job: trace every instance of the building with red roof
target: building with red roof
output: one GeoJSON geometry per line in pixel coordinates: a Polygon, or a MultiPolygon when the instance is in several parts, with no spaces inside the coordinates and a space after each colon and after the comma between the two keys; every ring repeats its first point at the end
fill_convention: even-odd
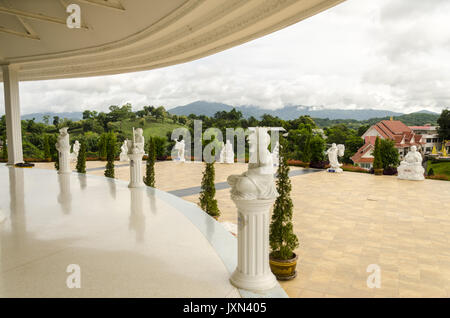
{"type": "Polygon", "coordinates": [[[399,150],[400,160],[405,156],[412,146],[417,146],[418,151],[422,151],[424,142],[421,134],[415,134],[414,130],[409,127],[400,121],[392,120],[383,120],[370,127],[362,136],[365,142],[363,146],[351,157],[352,161],[357,165],[363,168],[368,169],[372,168],[373,164],[373,155],[372,155],[375,143],[376,137],[380,137],[382,139],[387,139],[395,141],[395,147],[399,150]]]}

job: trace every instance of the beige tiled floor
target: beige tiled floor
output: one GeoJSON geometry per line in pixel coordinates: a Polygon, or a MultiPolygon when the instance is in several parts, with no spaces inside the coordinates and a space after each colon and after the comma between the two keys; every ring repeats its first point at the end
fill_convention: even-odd
{"type": "MultiPolygon", "coordinates": [[[[292,197],[294,204],[294,227],[301,243],[297,251],[299,257],[298,278],[281,284],[291,297],[450,297],[450,182],[433,180],[419,182],[398,180],[394,177],[354,173],[332,174],[323,171],[292,177],[292,197]],[[369,264],[378,264],[381,270],[381,288],[369,289],[366,283],[369,274],[366,270],[369,264]]],[[[167,191],[186,188],[200,185],[203,164],[189,163],[158,162],[156,168],[157,188],[167,191]]],[[[229,197],[229,189],[217,191],[216,196],[222,214],[219,221],[236,222],[236,209],[229,197]]],[[[216,164],[216,182],[224,182],[228,175],[243,172],[247,167],[243,164],[226,165],[216,164]]],[[[128,179],[128,168],[116,168],[116,177],[128,179]]],[[[193,202],[198,202],[198,194],[183,198],[193,202]]],[[[105,163],[88,162],[88,168],[101,165],[105,163]]],[[[94,171],[90,173],[102,175],[104,171],[94,171]]]]}

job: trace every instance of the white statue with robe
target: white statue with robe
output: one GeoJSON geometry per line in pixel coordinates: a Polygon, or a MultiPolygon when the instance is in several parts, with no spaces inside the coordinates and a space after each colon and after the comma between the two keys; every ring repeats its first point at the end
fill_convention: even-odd
{"type": "Polygon", "coordinates": [[[59,168],[58,173],[61,174],[65,173],[69,173],[71,172],[70,161],[70,147],[69,138],[68,127],[64,127],[59,130],[60,134],[57,139],[57,144],[56,142],[55,146],[58,152],[59,158],[59,168]]]}
{"type": "Polygon", "coordinates": [[[120,161],[123,162],[129,161],[128,152],[127,140],[124,140],[124,141],[120,149],[121,149],[120,157],[120,161]]]}
{"type": "Polygon", "coordinates": [[[400,165],[397,169],[398,173],[398,179],[411,180],[419,181],[424,180],[424,173],[425,171],[422,165],[422,156],[417,150],[417,146],[412,146],[410,151],[408,152],[403,161],[401,161],[400,165]]]}
{"type": "Polygon", "coordinates": [[[340,157],[344,156],[345,146],[341,144],[337,145],[334,142],[331,147],[327,150],[327,154],[329,159],[330,164],[330,168],[326,171],[330,172],[334,172],[341,173],[344,171],[340,168],[343,165],[338,162],[338,156],[340,157]]]}
{"type": "Polygon", "coordinates": [[[71,160],[73,162],[77,162],[79,152],[80,148],[80,145],[77,139],[74,143],[74,145],[72,147],[71,160]]]}
{"type": "Polygon", "coordinates": [[[175,153],[175,155],[173,159],[175,161],[185,162],[185,155],[184,157],[185,149],[185,142],[184,140],[178,141],[176,139],[175,144],[172,153],[172,154],[175,153]]]}
{"type": "Polygon", "coordinates": [[[233,200],[267,200],[276,198],[278,195],[274,180],[274,176],[272,155],[268,149],[270,142],[270,136],[268,133],[268,128],[262,127],[256,127],[249,136],[249,149],[250,157],[247,171],[240,175],[230,175],[227,180],[231,187],[231,196],[233,200]]]}

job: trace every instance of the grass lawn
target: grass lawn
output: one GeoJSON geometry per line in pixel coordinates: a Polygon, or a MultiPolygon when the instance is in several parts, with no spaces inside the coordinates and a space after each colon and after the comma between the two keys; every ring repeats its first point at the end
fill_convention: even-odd
{"type": "Polygon", "coordinates": [[[443,175],[450,176],[450,162],[445,162],[433,163],[430,161],[428,161],[428,164],[427,169],[433,168],[434,174],[437,175],[443,175]]]}
{"type": "Polygon", "coordinates": [[[132,138],[132,127],[139,128],[143,128],[144,132],[144,136],[146,140],[151,136],[156,136],[166,138],[167,132],[171,132],[175,129],[183,126],[179,124],[175,124],[169,119],[165,119],[164,122],[153,120],[146,119],[144,127],[142,127],[142,122],[141,124],[140,119],[129,121],[122,121],[122,130],[124,131],[128,138],[132,138]]]}

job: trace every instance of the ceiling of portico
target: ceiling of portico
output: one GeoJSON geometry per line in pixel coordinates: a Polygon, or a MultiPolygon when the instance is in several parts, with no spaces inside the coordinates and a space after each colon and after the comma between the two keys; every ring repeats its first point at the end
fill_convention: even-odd
{"type": "Polygon", "coordinates": [[[20,80],[52,79],[113,74],[151,69],[186,62],[215,53],[265,35],[307,18],[345,0],[0,0],[0,64],[17,64],[20,80]],[[73,3],[78,4],[81,9],[81,29],[71,29],[66,26],[67,15],[66,6],[73,3]]]}

